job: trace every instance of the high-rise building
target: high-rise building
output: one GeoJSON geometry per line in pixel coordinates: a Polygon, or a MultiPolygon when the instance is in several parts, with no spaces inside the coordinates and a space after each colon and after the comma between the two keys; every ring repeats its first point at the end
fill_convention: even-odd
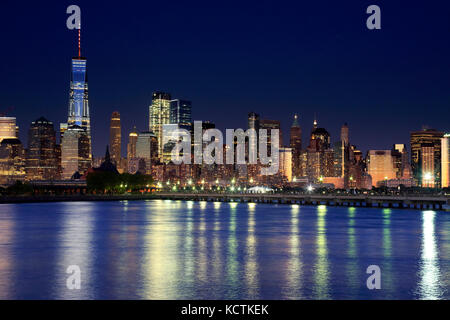
{"type": "Polygon", "coordinates": [[[177,124],[179,128],[187,130],[192,132],[192,105],[191,101],[176,99],[170,101],[170,124],[177,124]]]}
{"type": "Polygon", "coordinates": [[[291,182],[293,178],[292,171],[292,148],[280,148],[279,151],[279,171],[282,176],[286,177],[287,181],[291,182]]]}
{"type": "Polygon", "coordinates": [[[135,126],[131,132],[130,131],[129,137],[129,141],[127,147],[127,157],[128,161],[133,158],[136,158],[136,146],[138,135],[136,128],[135,126]]]}
{"type": "Polygon", "coordinates": [[[149,108],[149,130],[155,134],[158,141],[158,153],[162,158],[163,152],[163,131],[162,126],[170,123],[170,105],[171,97],[169,93],[159,92],[154,92],[152,96],[152,102],[149,108]]]}
{"type": "Polygon", "coordinates": [[[279,136],[279,144],[278,148],[280,148],[283,146],[282,139],[282,134],[280,121],[276,120],[272,120],[264,119],[259,121],[259,129],[266,129],[267,131],[268,143],[267,141],[268,154],[270,157],[271,143],[271,130],[278,130],[279,136]]]}
{"type": "Polygon", "coordinates": [[[68,118],[67,124],[61,124],[61,130],[63,134],[70,126],[77,126],[86,131],[86,135],[88,139],[89,159],[92,160],[92,143],[91,134],[90,115],[88,93],[87,58],[81,56],[81,41],[80,30],[79,28],[78,51],[78,56],[72,58],[71,78],[70,87],[68,118]]]}
{"type": "Polygon", "coordinates": [[[292,150],[292,173],[294,177],[298,177],[302,176],[301,168],[300,163],[300,155],[302,148],[302,130],[298,122],[298,116],[299,115],[295,114],[293,123],[290,129],[290,147],[292,150]]]}
{"type": "Polygon", "coordinates": [[[16,131],[16,118],[14,117],[0,117],[0,142],[4,139],[14,139],[18,137],[16,131]]]}
{"type": "Polygon", "coordinates": [[[28,139],[28,147],[26,159],[26,180],[55,180],[59,179],[58,162],[56,139],[56,133],[52,122],[42,117],[32,122],[29,130],[28,139]]]}
{"type": "Polygon", "coordinates": [[[138,168],[140,160],[145,161],[145,172],[150,175],[151,171],[152,165],[158,162],[159,157],[158,152],[158,141],[156,135],[152,132],[142,132],[138,134],[136,145],[136,156],[137,162],[129,164],[130,172],[133,172],[134,168],[139,169],[138,168]],[[131,165],[133,168],[130,168],[131,165]]]}
{"type": "Polygon", "coordinates": [[[444,136],[441,140],[441,159],[442,181],[442,188],[449,188],[450,186],[450,161],[449,163],[450,157],[450,133],[444,135],[444,136]]]}
{"type": "Polygon", "coordinates": [[[420,159],[421,163],[420,162],[422,172],[421,177],[420,184],[422,187],[433,188],[438,186],[436,179],[435,172],[436,172],[435,167],[435,148],[434,144],[430,143],[421,143],[420,159]]]}
{"type": "Polygon", "coordinates": [[[77,171],[80,175],[84,175],[91,166],[90,141],[87,133],[85,129],[77,125],[73,125],[68,127],[68,128],[64,133],[61,146],[62,178],[66,180],[70,179],[77,171]]]}
{"type": "Polygon", "coordinates": [[[373,186],[378,186],[384,181],[398,178],[397,177],[396,170],[394,166],[394,159],[391,150],[369,150],[368,152],[367,163],[368,173],[372,178],[372,182],[373,186]]]}
{"type": "Polygon", "coordinates": [[[313,127],[311,133],[309,147],[308,145],[306,156],[306,163],[302,165],[306,170],[306,171],[303,175],[308,177],[310,182],[315,182],[319,181],[320,177],[325,177],[334,176],[333,149],[330,148],[331,140],[330,135],[326,129],[318,127],[317,120],[314,120],[313,127]]]}
{"type": "MultiPolygon", "coordinates": [[[[411,143],[411,165],[414,178],[418,186],[422,186],[425,176],[427,181],[432,179],[434,186],[439,187],[441,184],[441,139],[444,135],[443,133],[434,129],[424,129],[420,131],[411,132],[410,145],[411,143]],[[433,166],[428,162],[431,161],[429,152],[433,151],[433,166]],[[422,167],[426,163],[427,168],[422,167]],[[434,171],[429,171],[431,167],[434,171]],[[423,154],[424,150],[427,154],[423,154]]],[[[429,185],[428,182],[425,184],[429,185]]]]}
{"type": "Polygon", "coordinates": [[[259,115],[253,112],[250,112],[248,115],[248,128],[251,129],[255,129],[258,134],[259,131],[260,124],[259,115]]]}
{"type": "Polygon", "coordinates": [[[112,113],[110,125],[110,147],[111,151],[110,152],[111,162],[113,163],[118,167],[120,166],[121,156],[121,126],[120,113],[116,111],[112,113]]]}
{"type": "Polygon", "coordinates": [[[347,123],[343,123],[345,124],[341,127],[341,132],[340,136],[342,143],[343,141],[344,146],[348,146],[349,144],[349,128],[347,123]]]}
{"type": "Polygon", "coordinates": [[[25,177],[25,152],[23,148],[22,144],[20,140],[16,138],[3,138],[0,143],[0,185],[4,185],[13,184],[17,181],[23,181],[25,177]]]}
{"type": "Polygon", "coordinates": [[[402,178],[403,179],[409,179],[412,177],[411,168],[409,161],[408,152],[405,144],[394,144],[392,151],[392,155],[394,159],[394,165],[398,179],[402,178]]]}

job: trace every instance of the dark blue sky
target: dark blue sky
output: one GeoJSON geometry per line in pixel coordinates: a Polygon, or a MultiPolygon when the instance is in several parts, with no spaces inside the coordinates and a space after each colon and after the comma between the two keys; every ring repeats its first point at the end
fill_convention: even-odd
{"type": "Polygon", "coordinates": [[[95,157],[102,155],[109,138],[109,116],[116,109],[122,114],[123,155],[126,149],[126,138],[133,124],[141,130],[148,129],[148,108],[153,90],[169,91],[174,98],[190,99],[193,103],[193,117],[197,120],[211,120],[221,128],[246,127],[247,113],[254,110],[264,117],[281,120],[286,144],[293,113],[298,113],[306,141],[316,112],[319,124],[329,130],[333,141],[337,140],[340,126],[345,122],[349,122],[351,142],[363,150],[390,148],[393,143],[408,143],[410,131],[418,129],[425,125],[450,132],[450,4],[445,1],[241,1],[37,1],[23,2],[3,0],[0,13],[1,46],[0,55],[0,111],[15,106],[10,115],[16,116],[21,129],[20,138],[25,143],[30,122],[43,115],[58,124],[66,121],[70,78],[70,59],[76,52],[76,32],[66,29],[66,7],[71,4],[80,5],[82,12],[82,37],[83,55],[88,58],[89,92],[95,157]],[[382,15],[382,30],[369,31],[366,27],[366,8],[372,4],[380,5],[382,15]]]}

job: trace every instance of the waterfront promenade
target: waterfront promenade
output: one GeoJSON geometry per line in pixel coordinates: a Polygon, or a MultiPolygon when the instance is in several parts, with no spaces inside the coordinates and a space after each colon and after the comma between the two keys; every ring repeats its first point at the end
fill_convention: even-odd
{"type": "Polygon", "coordinates": [[[331,195],[309,194],[265,194],[229,193],[195,193],[156,192],[147,194],[92,195],[49,195],[27,196],[0,196],[0,203],[24,203],[47,202],[82,201],[101,201],[146,200],[156,199],[171,200],[198,201],[227,202],[259,203],[311,205],[343,206],[360,207],[373,207],[378,208],[382,207],[406,209],[428,209],[441,210],[450,204],[450,196],[426,195],[407,195],[403,196],[395,195],[331,195]]]}

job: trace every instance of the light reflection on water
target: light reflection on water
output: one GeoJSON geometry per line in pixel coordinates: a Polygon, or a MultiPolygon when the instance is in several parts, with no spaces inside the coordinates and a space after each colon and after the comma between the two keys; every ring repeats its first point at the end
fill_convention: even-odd
{"type": "Polygon", "coordinates": [[[435,223],[434,221],[436,213],[433,211],[424,211],[422,214],[423,224],[422,245],[420,267],[420,282],[418,288],[420,299],[433,300],[442,298],[443,291],[440,284],[440,272],[438,252],[435,231],[435,223]]]}
{"type": "Polygon", "coordinates": [[[309,206],[156,200],[140,201],[64,203],[0,205],[0,299],[233,299],[450,299],[446,276],[450,274],[450,255],[444,250],[450,247],[450,215],[445,212],[426,211],[309,206]],[[382,290],[368,290],[366,286],[366,268],[372,264],[379,264],[382,274],[382,290]],[[81,290],[67,290],[66,285],[68,265],[79,265],[82,271],[81,290]]]}

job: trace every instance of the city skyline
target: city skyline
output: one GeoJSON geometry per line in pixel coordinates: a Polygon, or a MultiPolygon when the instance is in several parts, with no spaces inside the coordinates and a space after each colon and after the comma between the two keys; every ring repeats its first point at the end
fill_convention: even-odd
{"type": "MultiPolygon", "coordinates": [[[[293,28],[293,22],[274,27],[284,41],[295,35],[299,38],[282,55],[276,48],[280,40],[271,45],[241,20],[236,21],[240,28],[256,38],[247,45],[241,35],[236,38],[236,46],[224,53],[216,52],[203,53],[196,38],[186,38],[179,62],[160,55],[171,52],[173,42],[161,41],[155,54],[139,52],[148,46],[146,41],[136,44],[134,36],[130,40],[133,46],[123,47],[127,33],[145,35],[150,27],[121,20],[123,26],[111,37],[106,37],[104,44],[121,52],[120,65],[95,43],[110,24],[93,23],[101,7],[81,2],[83,13],[83,51],[89,59],[89,80],[94,156],[101,156],[108,141],[106,120],[111,112],[117,110],[123,115],[122,145],[127,144],[124,139],[135,125],[140,131],[146,130],[147,112],[153,91],[162,90],[171,93],[174,97],[193,101],[193,119],[214,121],[219,128],[245,128],[246,114],[252,110],[263,114],[268,118],[282,121],[282,131],[287,134],[293,113],[298,113],[300,126],[307,132],[316,113],[320,124],[330,132],[333,140],[338,140],[341,123],[347,122],[351,128],[354,143],[364,151],[371,149],[384,149],[394,143],[408,143],[410,132],[420,129],[424,125],[445,131],[445,119],[449,117],[447,79],[444,75],[449,73],[450,65],[445,57],[450,50],[447,44],[425,40],[427,32],[438,32],[449,23],[429,18],[426,14],[430,9],[418,6],[407,9],[416,14],[421,10],[425,10],[425,18],[408,33],[402,34],[402,50],[395,46],[394,39],[405,30],[406,16],[404,12],[394,20],[392,16],[401,12],[397,5],[385,3],[383,15],[390,35],[383,37],[369,33],[364,27],[364,11],[357,7],[345,5],[328,5],[316,21],[301,18],[305,12],[317,12],[317,5],[296,6],[299,17],[297,27],[293,28]],[[320,20],[326,17],[337,21],[339,13],[347,9],[353,19],[340,21],[343,30],[327,34],[326,29],[320,27],[320,20]],[[415,47],[413,39],[418,36],[433,48],[433,60],[428,59],[429,52],[415,47]],[[265,49],[265,45],[276,50],[258,50],[255,61],[241,60],[247,50],[265,49]],[[334,54],[324,57],[324,47],[311,38],[321,35],[334,54]],[[244,71],[236,78],[232,78],[226,69],[234,62],[244,71]],[[353,35],[359,40],[357,47],[348,43],[353,35]],[[350,70],[350,75],[339,68],[339,62],[350,70]],[[199,57],[188,61],[183,52],[190,57],[195,52],[199,57]],[[119,78],[126,81],[114,81],[111,72],[115,72],[119,78]],[[420,67],[422,59],[427,59],[428,68],[420,67]],[[191,76],[186,82],[181,71],[191,76]],[[264,65],[267,72],[257,71],[264,65]],[[336,18],[329,15],[336,10],[336,18]],[[359,59],[353,59],[357,52],[359,59]]],[[[20,127],[20,140],[26,143],[26,130],[31,122],[43,116],[56,123],[64,122],[67,100],[67,85],[64,79],[68,79],[69,58],[76,54],[76,32],[67,30],[57,17],[61,5],[54,6],[55,15],[47,13],[41,30],[52,35],[41,41],[30,41],[38,57],[44,54],[41,48],[46,47],[45,55],[52,59],[41,59],[36,71],[45,79],[45,96],[30,87],[26,77],[17,78],[12,72],[19,69],[27,74],[28,59],[24,59],[16,40],[7,36],[5,41],[12,44],[11,50],[0,54],[10,63],[1,65],[7,75],[1,82],[5,89],[0,110],[6,110],[11,106],[15,107],[9,115],[16,116],[20,127]],[[18,88],[30,94],[23,96],[18,93],[18,88]],[[23,65],[22,69],[17,66],[19,60],[23,65]]],[[[23,26],[10,25],[19,36],[26,33],[29,40],[38,39],[36,31],[28,29],[26,21],[23,26]]],[[[276,7],[269,2],[253,7],[264,13],[276,7]]],[[[260,27],[264,21],[250,14],[250,6],[242,9],[260,27]]],[[[172,31],[162,28],[156,37],[163,41],[165,33],[177,37],[172,31]]],[[[236,27],[230,26],[231,30],[222,30],[225,37],[236,35],[236,27]]],[[[173,9],[175,15],[181,15],[180,9],[176,5],[173,9]]],[[[224,20],[224,15],[216,12],[212,15],[224,20]]],[[[23,13],[28,16],[35,8],[31,7],[23,13]]],[[[208,20],[215,31],[220,26],[208,20]]],[[[192,8],[186,8],[180,7],[197,16],[192,8]]],[[[113,10],[109,14],[116,18],[119,13],[113,10]]],[[[284,10],[276,12],[293,18],[284,10]]],[[[212,38],[211,46],[220,44],[212,38]]],[[[232,14],[226,5],[225,13],[232,14]]],[[[8,17],[1,23],[8,23],[8,17]]],[[[125,5],[124,11],[131,9],[125,5]]],[[[205,7],[202,12],[212,8],[205,7]]],[[[207,36],[202,32],[199,37],[207,36]]]]}

